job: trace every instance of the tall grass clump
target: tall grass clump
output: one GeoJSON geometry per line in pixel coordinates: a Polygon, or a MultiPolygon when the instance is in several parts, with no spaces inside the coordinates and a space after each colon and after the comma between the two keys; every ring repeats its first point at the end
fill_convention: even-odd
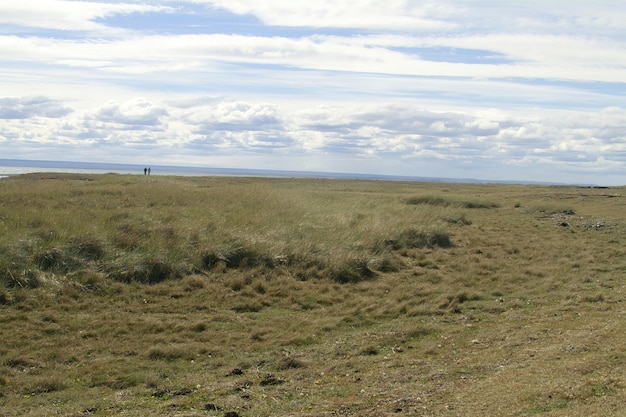
{"type": "Polygon", "coordinates": [[[496,208],[500,206],[498,203],[485,201],[471,200],[457,200],[452,198],[448,198],[432,196],[415,196],[407,199],[407,204],[412,205],[425,205],[445,207],[457,207],[469,209],[483,209],[496,208]]]}
{"type": "Polygon", "coordinates": [[[427,196],[415,196],[417,197],[412,197],[407,200],[407,203],[411,205],[424,205],[441,206],[446,207],[452,205],[454,202],[449,199],[441,197],[427,196]]]}
{"type": "Polygon", "coordinates": [[[135,283],[153,284],[172,279],[180,279],[191,271],[186,270],[186,265],[178,265],[166,259],[155,256],[156,257],[138,258],[126,258],[118,260],[112,263],[108,272],[108,276],[113,279],[120,282],[126,283],[137,282],[135,283]]]}
{"type": "Polygon", "coordinates": [[[472,220],[468,218],[466,214],[464,213],[459,213],[461,214],[456,214],[449,216],[445,219],[447,223],[467,226],[472,224],[472,220]]]}
{"type": "Polygon", "coordinates": [[[200,251],[197,261],[202,269],[212,269],[220,265],[227,268],[245,268],[264,267],[271,268],[280,263],[279,259],[272,259],[271,255],[252,249],[237,245],[225,246],[215,249],[208,249],[200,251]]]}
{"type": "Polygon", "coordinates": [[[30,268],[25,266],[26,263],[22,264],[13,263],[2,265],[0,271],[0,279],[3,286],[9,289],[31,289],[38,288],[41,284],[41,279],[34,267],[30,268]]]}
{"type": "Polygon", "coordinates": [[[341,264],[334,267],[331,272],[331,276],[334,281],[344,284],[349,283],[356,283],[374,278],[376,274],[369,266],[367,259],[355,259],[346,261],[341,264]]]}
{"type": "Polygon", "coordinates": [[[76,267],[77,262],[71,255],[61,248],[54,247],[52,248],[40,250],[34,253],[32,259],[33,263],[42,271],[52,271],[62,273],[66,273],[76,267]]]}
{"type": "Polygon", "coordinates": [[[449,234],[450,233],[440,230],[427,230],[427,231],[409,228],[392,237],[385,240],[385,244],[394,250],[409,249],[434,248],[434,247],[447,248],[454,247],[449,234]]]}
{"type": "Polygon", "coordinates": [[[106,242],[101,238],[90,236],[82,236],[78,237],[75,237],[70,240],[70,245],[69,249],[77,256],[88,261],[96,261],[101,259],[106,255],[107,249],[106,242]]]}

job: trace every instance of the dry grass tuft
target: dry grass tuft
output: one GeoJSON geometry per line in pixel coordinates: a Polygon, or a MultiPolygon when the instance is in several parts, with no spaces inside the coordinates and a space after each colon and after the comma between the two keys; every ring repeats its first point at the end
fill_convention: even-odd
{"type": "Polygon", "coordinates": [[[411,228],[403,231],[393,238],[388,239],[384,242],[393,249],[396,250],[404,249],[427,248],[439,247],[444,248],[449,248],[453,246],[449,234],[443,231],[422,231],[411,228]]]}

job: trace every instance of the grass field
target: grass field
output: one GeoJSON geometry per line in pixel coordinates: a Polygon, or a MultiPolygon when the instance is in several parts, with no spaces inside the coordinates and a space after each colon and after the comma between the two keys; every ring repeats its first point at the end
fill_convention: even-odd
{"type": "Polygon", "coordinates": [[[626,409],[626,188],[293,179],[55,174],[29,174],[0,180],[0,415],[5,416],[506,416],[623,416],[626,409]]]}

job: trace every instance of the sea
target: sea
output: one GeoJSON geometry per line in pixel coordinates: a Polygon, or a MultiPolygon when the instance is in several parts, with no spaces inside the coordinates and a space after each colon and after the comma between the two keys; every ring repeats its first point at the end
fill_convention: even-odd
{"type": "MultiPolygon", "coordinates": [[[[520,184],[567,185],[562,183],[530,181],[500,180],[489,180],[466,178],[445,178],[376,174],[329,172],[278,170],[187,166],[163,165],[150,165],[150,175],[179,176],[222,176],[245,177],[298,178],[343,179],[394,181],[419,182],[468,183],[497,183],[520,184]]],[[[38,160],[4,159],[0,158],[0,179],[15,175],[44,172],[102,174],[108,173],[144,175],[144,170],[149,167],[145,165],[132,164],[38,160]]],[[[586,186],[595,186],[591,184],[578,184],[586,186]]]]}
{"type": "MultiPolygon", "coordinates": [[[[251,177],[298,178],[343,179],[406,181],[449,182],[483,182],[478,180],[438,178],[350,173],[278,170],[204,167],[195,166],[149,165],[151,175],[183,176],[228,176],[251,177]]],[[[33,160],[0,159],[0,179],[15,175],[45,172],[103,174],[108,173],[144,175],[144,168],[149,168],[145,165],[110,163],[33,160]]]]}

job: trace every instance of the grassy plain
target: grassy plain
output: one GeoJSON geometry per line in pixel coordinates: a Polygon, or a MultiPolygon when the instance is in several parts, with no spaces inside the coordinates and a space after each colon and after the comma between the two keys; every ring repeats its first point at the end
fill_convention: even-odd
{"type": "Polygon", "coordinates": [[[32,174],[0,180],[0,415],[8,416],[481,416],[620,416],[626,407],[626,194],[626,188],[291,179],[60,174],[32,174]]]}

